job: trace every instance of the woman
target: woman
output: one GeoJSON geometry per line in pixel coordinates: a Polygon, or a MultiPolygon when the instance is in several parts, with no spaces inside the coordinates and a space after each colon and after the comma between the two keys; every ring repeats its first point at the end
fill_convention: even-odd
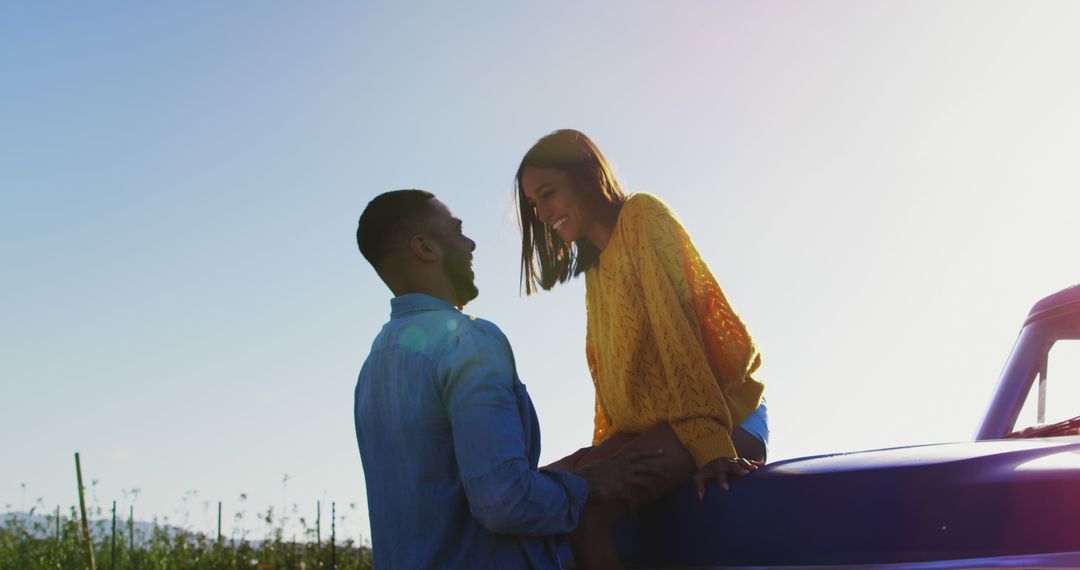
{"type": "MultiPolygon", "coordinates": [[[[525,154],[516,175],[522,243],[522,280],[529,295],[539,287],[545,290],[585,273],[587,321],[586,354],[597,396],[593,445],[551,466],[572,471],[622,450],[661,448],[670,477],[661,487],[644,492],[637,502],[657,499],[693,478],[699,497],[704,497],[706,480],[714,480],[726,491],[728,475],[743,475],[757,468],[765,458],[767,430],[761,383],[752,378],[761,360],[747,332],[678,221],[660,200],[642,193],[626,198],[601,152],[590,139],[576,130],[560,130],[543,137],[525,154]]],[[[610,537],[612,527],[628,510],[627,504],[588,505],[570,542],[576,561],[581,568],[609,568],[621,566],[610,537]]]]}

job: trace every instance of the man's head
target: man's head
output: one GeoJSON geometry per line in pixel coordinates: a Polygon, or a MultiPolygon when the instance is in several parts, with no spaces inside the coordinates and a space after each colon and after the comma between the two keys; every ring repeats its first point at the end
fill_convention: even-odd
{"type": "Polygon", "coordinates": [[[451,214],[450,210],[432,194],[421,190],[410,189],[387,192],[378,196],[369,203],[360,217],[356,235],[360,251],[395,295],[411,293],[424,293],[441,298],[460,308],[478,295],[471,263],[475,243],[462,233],[462,222],[451,214]]]}

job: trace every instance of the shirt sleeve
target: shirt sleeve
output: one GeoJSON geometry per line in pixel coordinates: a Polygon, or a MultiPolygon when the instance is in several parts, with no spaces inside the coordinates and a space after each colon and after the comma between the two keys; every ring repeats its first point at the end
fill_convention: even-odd
{"type": "Polygon", "coordinates": [[[576,528],[579,516],[587,498],[587,484],[580,477],[561,471],[538,471],[530,465],[525,428],[529,423],[522,416],[517,391],[525,388],[517,381],[509,343],[484,331],[472,329],[457,336],[440,360],[440,376],[443,380],[443,399],[451,424],[454,451],[471,512],[484,527],[495,533],[540,536],[566,533],[576,528]]]}
{"type": "MultiPolygon", "coordinates": [[[[748,364],[738,362],[748,357],[736,348],[736,354],[724,354],[724,338],[703,338],[702,311],[716,311],[715,300],[704,293],[699,281],[710,281],[718,294],[719,290],[684,229],[665,206],[654,198],[643,196],[635,225],[631,230],[632,254],[642,282],[646,309],[660,352],[667,392],[669,421],[678,438],[690,452],[699,468],[718,457],[735,457],[736,453],[732,440],[733,414],[721,386],[721,382],[738,383],[745,379],[748,364]]],[[[725,331],[710,331],[706,322],[705,333],[723,335],[725,331]]]]}

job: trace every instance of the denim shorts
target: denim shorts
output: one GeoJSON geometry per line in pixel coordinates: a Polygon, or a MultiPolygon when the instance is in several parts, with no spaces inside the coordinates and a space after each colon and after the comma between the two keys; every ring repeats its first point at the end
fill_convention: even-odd
{"type": "Polygon", "coordinates": [[[743,422],[737,426],[750,434],[761,442],[767,453],[769,436],[767,402],[763,396],[761,402],[755,411],[743,422]]]}

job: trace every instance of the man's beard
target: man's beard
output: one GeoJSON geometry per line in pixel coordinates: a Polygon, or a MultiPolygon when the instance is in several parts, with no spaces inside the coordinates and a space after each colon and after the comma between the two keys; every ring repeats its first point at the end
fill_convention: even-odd
{"type": "Polygon", "coordinates": [[[477,297],[478,293],[478,289],[474,283],[473,277],[470,273],[467,260],[464,256],[460,257],[455,256],[453,259],[446,259],[444,262],[444,271],[448,278],[453,289],[454,295],[458,302],[457,305],[460,308],[473,299],[477,297]]]}

